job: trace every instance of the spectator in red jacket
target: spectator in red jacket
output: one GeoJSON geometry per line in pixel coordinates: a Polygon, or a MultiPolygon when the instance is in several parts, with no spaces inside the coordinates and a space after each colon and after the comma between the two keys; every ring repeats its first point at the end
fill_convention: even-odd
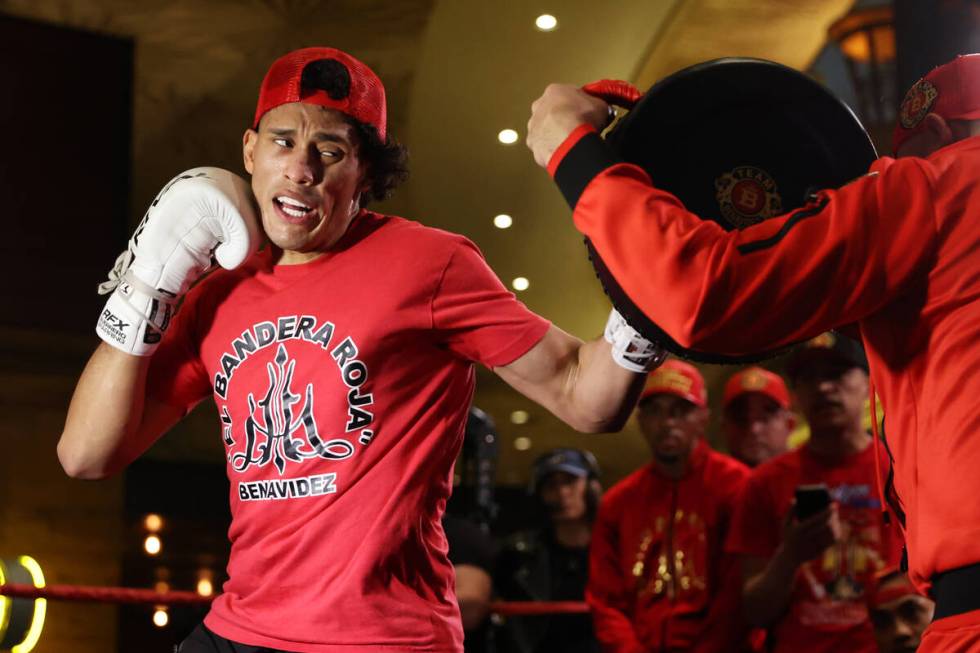
{"type": "MultiPolygon", "coordinates": [[[[733,521],[726,548],[742,558],[744,612],[752,624],[769,629],[768,646],[773,653],[875,653],[877,649],[866,602],[878,571],[899,562],[902,540],[898,528],[883,522],[881,503],[875,491],[875,461],[872,439],[863,426],[868,386],[867,362],[858,343],[827,332],[795,351],[787,369],[798,403],[811,428],[811,438],[803,447],[772,459],[751,472],[733,521]],[[829,492],[828,503],[806,516],[802,502],[793,505],[798,487],[823,484],[829,492]]],[[[877,463],[885,469],[885,459],[877,463]]]]}
{"type": "Polygon", "coordinates": [[[747,634],[739,620],[737,572],[721,549],[733,509],[748,469],[742,464],[709,448],[704,439],[708,416],[706,386],[696,367],[672,359],[651,374],[636,411],[640,428],[651,449],[653,460],[611,488],[602,500],[593,535],[586,598],[592,608],[596,635],[605,653],[644,653],[648,651],[739,651],[747,634]]]}
{"type": "Polygon", "coordinates": [[[750,367],[731,376],[725,386],[723,402],[724,409],[722,427],[730,454],[748,466],[753,468],[769,459],[786,451],[789,437],[796,425],[796,417],[790,409],[789,392],[783,380],[779,375],[759,367],[750,367]]]}

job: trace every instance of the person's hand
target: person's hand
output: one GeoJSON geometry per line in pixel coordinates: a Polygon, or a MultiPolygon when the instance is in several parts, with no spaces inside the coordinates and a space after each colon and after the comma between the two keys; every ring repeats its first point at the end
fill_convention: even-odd
{"type": "Polygon", "coordinates": [[[100,285],[99,294],[111,293],[96,327],[98,335],[109,344],[127,353],[143,356],[151,355],[169,324],[179,298],[212,264],[212,256],[223,267],[230,269],[239,265],[258,247],[261,233],[250,187],[245,180],[226,170],[202,166],[183,173],[169,182],[154,200],[130,241],[127,249],[119,256],[107,282],[100,285]]]}
{"type": "Polygon", "coordinates": [[[546,168],[553,153],[575,128],[582,124],[590,124],[598,130],[603,129],[609,122],[610,108],[607,103],[584,92],[581,88],[566,84],[550,84],[541,96],[531,106],[531,116],[528,123],[526,144],[533,154],[536,164],[546,168]]]}
{"type": "Polygon", "coordinates": [[[840,540],[841,531],[837,503],[832,503],[829,507],[822,511],[803,520],[797,520],[791,511],[784,528],[783,546],[788,556],[799,565],[818,557],[829,547],[840,540]]]}

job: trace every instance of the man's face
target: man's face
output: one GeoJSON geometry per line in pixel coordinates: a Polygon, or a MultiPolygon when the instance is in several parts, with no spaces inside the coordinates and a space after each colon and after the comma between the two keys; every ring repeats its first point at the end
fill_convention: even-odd
{"type": "Polygon", "coordinates": [[[563,471],[555,471],[546,475],[541,482],[539,491],[542,502],[544,503],[553,522],[582,520],[586,517],[587,509],[586,491],[589,481],[587,477],[579,476],[563,471]]]}
{"type": "Polygon", "coordinates": [[[640,428],[655,458],[663,464],[673,464],[688,458],[697,440],[704,435],[708,417],[708,410],[672,394],[654,394],[640,402],[637,414],[640,428]]]}
{"type": "Polygon", "coordinates": [[[272,243],[284,251],[283,263],[301,262],[313,258],[333,246],[345,232],[357,211],[358,198],[364,184],[364,171],[360,159],[356,135],[341,113],[323,107],[302,103],[288,103],[270,110],[261,120],[258,131],[246,130],[243,141],[244,168],[252,175],[252,188],[261,211],[263,228],[272,243]]]}
{"type": "Polygon", "coordinates": [[[949,144],[975,136],[980,135],[980,121],[974,120],[947,120],[934,113],[929,113],[925,119],[925,128],[908,138],[896,152],[898,158],[911,156],[924,158],[949,144]]]}
{"type": "Polygon", "coordinates": [[[880,653],[913,653],[919,646],[922,634],[932,619],[934,608],[933,602],[924,597],[911,593],[875,607],[869,611],[880,653]]]}
{"type": "Polygon", "coordinates": [[[725,410],[723,422],[724,431],[730,452],[733,456],[749,466],[754,467],[769,459],[786,451],[788,438],[795,425],[795,419],[792,413],[770,397],[758,392],[748,392],[735,398],[725,410]]]}
{"type": "Polygon", "coordinates": [[[867,373],[862,369],[836,357],[828,355],[814,358],[801,369],[794,381],[794,391],[799,405],[814,433],[860,426],[863,421],[865,403],[869,390],[867,373]]]}

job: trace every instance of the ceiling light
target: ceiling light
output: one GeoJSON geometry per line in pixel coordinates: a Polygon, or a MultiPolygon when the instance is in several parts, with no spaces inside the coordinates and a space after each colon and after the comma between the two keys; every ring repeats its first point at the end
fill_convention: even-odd
{"type": "Polygon", "coordinates": [[[151,513],[146,515],[144,519],[144,525],[147,531],[152,532],[158,532],[162,527],[163,521],[160,515],[151,513]]]}
{"type": "Polygon", "coordinates": [[[512,129],[502,129],[498,135],[498,139],[501,143],[506,144],[512,144],[516,143],[519,137],[518,133],[512,129]]]}
{"type": "Polygon", "coordinates": [[[516,450],[521,451],[525,451],[530,449],[532,445],[532,442],[530,438],[525,436],[521,436],[516,438],[515,439],[513,445],[516,450]]]}
{"type": "Polygon", "coordinates": [[[548,14],[542,14],[535,19],[535,26],[541,31],[545,31],[545,32],[554,30],[557,26],[558,22],[555,16],[548,14]]]}
{"type": "Polygon", "coordinates": [[[514,410],[510,415],[510,420],[513,424],[520,425],[526,424],[529,420],[529,413],[524,410],[514,410]]]}
{"type": "Polygon", "coordinates": [[[198,594],[206,597],[212,595],[214,591],[212,581],[208,578],[205,577],[198,580],[196,588],[198,594]]]}
{"type": "Polygon", "coordinates": [[[159,537],[155,535],[148,535],[144,541],[144,550],[150,555],[157,555],[162,550],[162,543],[159,537]]]}
{"type": "Polygon", "coordinates": [[[169,622],[169,618],[166,607],[162,606],[158,606],[154,612],[152,618],[154,625],[160,628],[166,627],[169,622]]]}
{"type": "Polygon", "coordinates": [[[511,216],[506,214],[501,214],[494,217],[493,222],[496,227],[500,229],[506,229],[512,226],[513,220],[511,216]]]}
{"type": "Polygon", "coordinates": [[[523,291],[529,288],[529,280],[524,277],[518,277],[512,280],[512,286],[515,290],[519,291],[523,291]]]}

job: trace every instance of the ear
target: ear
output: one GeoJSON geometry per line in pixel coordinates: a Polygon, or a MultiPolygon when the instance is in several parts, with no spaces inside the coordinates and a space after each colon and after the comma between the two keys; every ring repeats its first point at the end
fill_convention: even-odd
{"type": "Polygon", "coordinates": [[[798,422],[796,414],[790,410],[785,410],[786,415],[787,427],[791,433],[796,427],[798,422]]]}
{"type": "Polygon", "coordinates": [[[254,129],[248,129],[244,132],[243,139],[243,160],[245,169],[249,174],[253,174],[254,164],[254,148],[259,134],[254,129]]]}
{"type": "Polygon", "coordinates": [[[358,191],[358,204],[360,204],[360,200],[362,196],[370,192],[372,184],[370,176],[371,171],[365,163],[361,162],[360,164],[360,177],[358,191]]]}
{"type": "Polygon", "coordinates": [[[706,430],[709,420],[709,412],[708,408],[697,407],[696,412],[696,419],[698,423],[702,428],[702,430],[706,430]]]}
{"type": "Polygon", "coordinates": [[[923,121],[924,130],[927,130],[938,144],[937,149],[952,143],[955,139],[951,125],[943,118],[935,113],[928,113],[923,121]]]}
{"type": "Polygon", "coordinates": [[[601,498],[603,491],[602,485],[598,479],[590,479],[586,490],[593,495],[597,503],[601,498]]]}

